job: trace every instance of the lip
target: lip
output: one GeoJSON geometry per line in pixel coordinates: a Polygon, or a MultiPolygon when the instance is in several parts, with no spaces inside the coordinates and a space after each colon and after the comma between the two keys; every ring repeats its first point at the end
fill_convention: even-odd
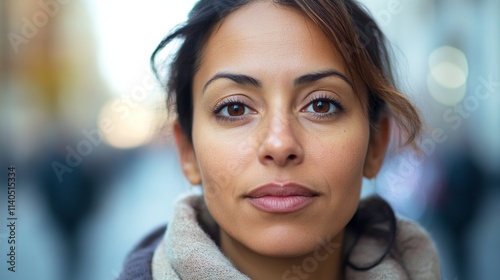
{"type": "Polygon", "coordinates": [[[248,193],[245,197],[253,206],[262,211],[272,213],[289,213],[301,210],[312,203],[318,197],[318,193],[308,188],[298,184],[292,183],[281,184],[271,183],[272,184],[267,184],[257,188],[248,193]]]}

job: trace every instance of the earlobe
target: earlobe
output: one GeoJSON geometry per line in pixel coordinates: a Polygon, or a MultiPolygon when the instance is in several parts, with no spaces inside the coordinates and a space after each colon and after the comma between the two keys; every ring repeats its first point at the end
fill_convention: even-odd
{"type": "Polygon", "coordinates": [[[178,122],[174,123],[174,135],[177,148],[182,171],[189,182],[193,185],[201,185],[201,176],[195,152],[193,146],[191,142],[183,133],[178,122]]]}
{"type": "Polygon", "coordinates": [[[370,141],[365,161],[363,175],[367,178],[375,178],[382,166],[385,156],[387,148],[389,143],[390,133],[390,129],[389,118],[386,116],[382,116],[379,121],[375,127],[371,129],[370,137],[370,141]]]}

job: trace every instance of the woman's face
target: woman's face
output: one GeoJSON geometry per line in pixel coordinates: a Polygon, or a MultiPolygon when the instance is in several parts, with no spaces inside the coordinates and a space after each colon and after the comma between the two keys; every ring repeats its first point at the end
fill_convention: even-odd
{"type": "Polygon", "coordinates": [[[366,111],[361,100],[366,97],[364,92],[355,92],[354,87],[365,90],[363,83],[347,74],[349,65],[344,65],[333,45],[315,24],[296,10],[264,2],[257,2],[246,6],[230,14],[215,28],[205,44],[200,66],[194,77],[193,90],[194,111],[193,116],[192,145],[176,130],[183,171],[192,184],[202,183],[207,207],[221,229],[222,244],[236,244],[265,255],[282,256],[298,256],[313,251],[320,241],[330,241],[340,234],[357,209],[363,174],[372,177],[379,169],[387,142],[386,136],[371,135],[366,111]]]}

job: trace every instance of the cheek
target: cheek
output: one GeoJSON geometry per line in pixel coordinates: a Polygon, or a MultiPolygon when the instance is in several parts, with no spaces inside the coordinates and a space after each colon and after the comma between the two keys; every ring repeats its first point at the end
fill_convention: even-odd
{"type": "Polygon", "coordinates": [[[207,201],[207,205],[217,201],[217,206],[228,202],[230,197],[237,196],[239,191],[245,188],[245,179],[241,176],[248,168],[256,158],[255,149],[252,138],[247,135],[240,133],[227,134],[214,128],[207,123],[201,123],[193,127],[193,139],[198,139],[194,143],[197,158],[201,174],[205,197],[207,201]]]}
{"type": "Polygon", "coordinates": [[[317,139],[310,153],[313,164],[317,168],[318,176],[324,179],[324,183],[327,187],[326,191],[330,197],[331,202],[338,207],[338,205],[350,208],[350,205],[357,205],[363,176],[363,168],[368,146],[369,131],[368,126],[363,123],[363,125],[353,126],[349,129],[343,129],[341,133],[332,134],[317,139]],[[355,130],[352,127],[357,127],[355,130]]]}

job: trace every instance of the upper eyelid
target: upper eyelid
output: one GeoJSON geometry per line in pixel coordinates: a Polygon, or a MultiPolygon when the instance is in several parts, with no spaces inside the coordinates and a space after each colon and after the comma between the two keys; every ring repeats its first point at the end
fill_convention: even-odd
{"type": "Polygon", "coordinates": [[[351,86],[346,82],[338,82],[338,81],[345,81],[342,79],[337,79],[336,78],[337,82],[333,82],[328,79],[320,80],[315,83],[307,85],[300,89],[299,90],[304,92],[308,92],[307,95],[325,94],[329,96],[333,95],[334,96],[339,98],[344,96],[347,97],[353,94],[356,95],[351,86]]]}
{"type": "Polygon", "coordinates": [[[322,91],[323,92],[318,92],[309,94],[305,99],[307,103],[308,104],[315,101],[324,99],[327,100],[342,104],[341,99],[334,94],[332,94],[326,93],[322,91]]]}

